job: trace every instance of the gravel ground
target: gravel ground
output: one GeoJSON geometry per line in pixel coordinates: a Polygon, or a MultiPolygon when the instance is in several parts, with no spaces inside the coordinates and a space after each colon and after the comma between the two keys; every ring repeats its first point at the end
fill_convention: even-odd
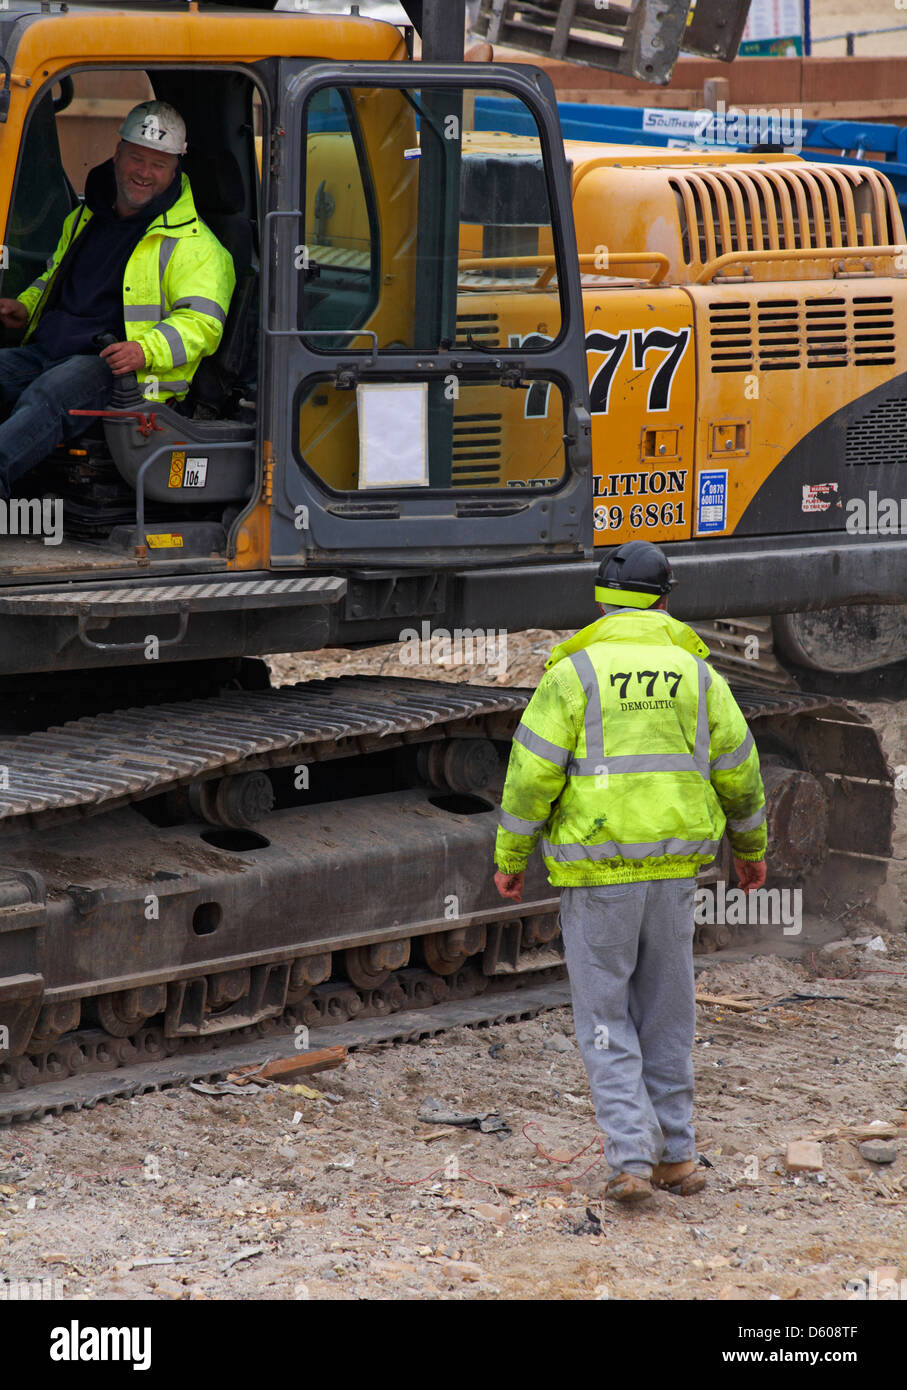
{"type": "MultiPolygon", "coordinates": [[[[907,848],[902,790],[888,917],[808,919],[803,937],[763,942],[758,958],[741,951],[702,958],[697,989],[757,1006],[747,1011],[701,1003],[695,1049],[697,1140],[709,1167],[706,1192],[686,1200],[662,1193],[634,1212],[600,1200],[604,1166],[584,1072],[565,1007],[515,1025],[456,1030],[434,1040],[359,1050],[341,1068],[308,1079],[305,1092],[270,1085],[215,1097],[180,1088],[0,1132],[0,1271],[6,1279],[55,1280],[53,1291],[75,1299],[750,1299],[846,1299],[848,1280],[907,1276],[903,1212],[907,1188],[907,944],[903,881],[907,848]],[[504,1136],[419,1118],[432,1102],[469,1114],[497,1113],[510,1131],[504,1136]],[[786,1145],[797,1138],[821,1142],[822,1172],[794,1175],[785,1170],[786,1145]],[[895,1132],[893,1163],[872,1163],[858,1150],[862,1136],[895,1132]],[[884,952],[869,948],[867,938],[881,936],[884,952]]],[[[397,670],[394,649],[274,659],[275,678],[295,680],[331,671],[397,670]]],[[[534,632],[512,639],[506,683],[534,684],[556,634],[534,632]]],[[[907,766],[907,704],[870,705],[893,763],[907,766]]],[[[479,671],[440,665],[433,674],[477,681],[479,671]]]]}

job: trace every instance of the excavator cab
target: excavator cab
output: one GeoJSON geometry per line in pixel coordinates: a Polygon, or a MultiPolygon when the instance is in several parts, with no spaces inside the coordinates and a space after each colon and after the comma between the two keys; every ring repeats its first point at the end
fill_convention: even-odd
{"type": "MultiPolygon", "coordinates": [[[[201,362],[183,399],[160,399],[154,378],[139,387],[134,374],[117,380],[108,412],[85,433],[21,479],[16,493],[27,501],[37,496],[61,500],[66,539],[104,548],[92,567],[134,548],[136,511],[167,521],[162,535],[174,535],[173,522],[179,522],[183,550],[226,553],[229,524],[251,497],[256,475],[255,451],[258,368],[258,305],[261,183],[255,139],[263,103],[251,76],[226,70],[104,69],[86,66],[50,85],[32,104],[25,124],[10,210],[1,294],[15,297],[40,275],[54,251],[65,217],[80,200],[88,170],[114,153],[121,119],[133,104],[153,96],[172,103],[186,119],[189,147],[182,162],[199,214],[234,258],[236,286],[218,351],[201,362]],[[197,456],[211,444],[218,444],[217,465],[209,471],[197,456]],[[156,466],[142,470],[151,449],[157,450],[156,466]],[[111,116],[88,116],[92,107],[111,116]],[[174,446],[166,455],[159,451],[164,442],[174,446]]],[[[81,557],[68,556],[77,569],[81,557]]]]}
{"type": "MultiPolygon", "coordinates": [[[[120,121],[134,103],[153,96],[174,105],[186,121],[188,149],[183,161],[197,210],[234,259],[236,286],[218,351],[201,362],[184,397],[163,399],[154,379],[120,378],[96,426],[20,480],[21,496],[61,499],[66,538],[91,547],[91,569],[198,559],[226,566],[238,551],[243,520],[267,506],[271,568],[289,568],[367,558],[392,563],[429,549],[458,559],[479,547],[486,558],[581,553],[590,540],[590,443],[581,300],[568,180],[552,91],[543,75],[515,68],[419,64],[415,76],[398,62],[339,64],[285,56],[258,63],[116,66],[86,59],[37,93],[26,112],[8,221],[9,254],[0,294],[17,295],[41,273],[92,166],[113,155],[120,121]],[[476,97],[498,94],[522,105],[530,132],[520,144],[473,131],[476,97]],[[111,112],[108,120],[88,120],[88,106],[111,112]]],[[[53,567],[78,572],[85,558],[62,546],[53,567]]],[[[47,555],[29,554],[43,573],[47,555]]]]}

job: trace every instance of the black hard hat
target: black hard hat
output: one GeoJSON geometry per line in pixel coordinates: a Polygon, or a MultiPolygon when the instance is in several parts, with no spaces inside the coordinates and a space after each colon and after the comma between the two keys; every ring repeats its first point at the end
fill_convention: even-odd
{"type": "Polygon", "coordinates": [[[650,541],[634,540],[622,545],[605,556],[600,565],[596,579],[595,597],[601,604],[645,609],[652,607],[660,597],[668,593],[675,585],[671,567],[662,551],[650,541]]]}

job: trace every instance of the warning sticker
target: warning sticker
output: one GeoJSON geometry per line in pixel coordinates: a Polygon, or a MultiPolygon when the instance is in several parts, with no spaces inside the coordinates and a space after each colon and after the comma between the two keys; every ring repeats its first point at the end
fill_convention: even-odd
{"type": "Polygon", "coordinates": [[[829,510],[834,501],[839,508],[842,503],[833,496],[838,492],[838,482],[805,484],[802,488],[802,498],[801,509],[804,513],[811,512],[823,512],[829,510]]]}
{"type": "Polygon", "coordinates": [[[182,486],[186,488],[205,488],[208,463],[208,457],[187,457],[182,486]]]}
{"type": "Polygon", "coordinates": [[[726,525],[727,505],[727,486],[728,470],[705,470],[698,475],[698,494],[697,529],[699,533],[725,530],[726,525]]]}
{"type": "Polygon", "coordinates": [[[171,453],[170,470],[168,484],[168,488],[180,488],[183,484],[183,479],[186,463],[186,455],[185,451],[176,451],[171,453]]]}
{"type": "Polygon", "coordinates": [[[150,548],[181,548],[183,545],[183,538],[181,534],[177,533],[160,533],[146,534],[146,542],[150,548]]]}

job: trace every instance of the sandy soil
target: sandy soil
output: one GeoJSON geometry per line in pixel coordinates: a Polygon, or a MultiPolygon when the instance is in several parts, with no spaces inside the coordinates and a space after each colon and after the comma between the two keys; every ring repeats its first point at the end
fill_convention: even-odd
{"type": "MultiPolygon", "coordinates": [[[[907,1127],[907,938],[901,891],[887,926],[845,912],[808,923],[804,936],[762,944],[767,954],[701,958],[697,989],[757,1006],[747,1013],[701,1003],[695,1048],[698,1145],[709,1166],[707,1191],[686,1201],[664,1193],[632,1213],[600,1200],[604,1162],[568,1008],[551,1011],[528,1023],[456,1031],[423,1044],[383,1045],[354,1053],[342,1069],[309,1078],[308,1095],[269,1085],[242,1095],[213,1097],[181,1089],[0,1132],[0,1276],[57,1280],[56,1293],[76,1299],[750,1299],[846,1299],[848,1280],[868,1280],[872,1269],[907,1277],[907,1137],[898,1137],[896,1161],[881,1166],[861,1156],[857,1143],[873,1127],[907,1127]],[[506,1137],[421,1120],[418,1112],[431,1100],[469,1114],[496,1111],[511,1130],[506,1137]],[[802,1137],[821,1140],[822,1173],[789,1175],[783,1163],[788,1142],[802,1137]],[[864,944],[880,934],[885,951],[864,944]]],[[[394,649],[274,659],[279,680],[332,671],[396,669],[394,649]]],[[[555,634],[533,632],[512,640],[507,682],[536,682],[555,634]]],[[[907,705],[872,706],[892,762],[907,765],[907,705]]],[[[903,791],[896,854],[907,861],[903,791]]],[[[477,679],[477,670],[447,668],[449,679],[477,679]]]]}

